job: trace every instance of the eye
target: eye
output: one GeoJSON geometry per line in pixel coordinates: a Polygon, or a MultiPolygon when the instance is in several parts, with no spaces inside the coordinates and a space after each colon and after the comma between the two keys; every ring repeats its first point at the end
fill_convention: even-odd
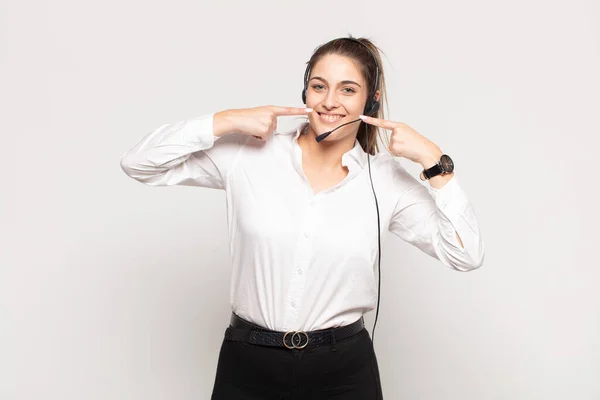
{"type": "Polygon", "coordinates": [[[315,84],[311,86],[314,90],[319,90],[317,89],[323,88],[323,85],[317,84],[315,84]]]}
{"type": "Polygon", "coordinates": [[[351,92],[349,93],[353,93],[357,92],[352,88],[348,87],[343,89],[344,90],[348,90],[351,92]]]}

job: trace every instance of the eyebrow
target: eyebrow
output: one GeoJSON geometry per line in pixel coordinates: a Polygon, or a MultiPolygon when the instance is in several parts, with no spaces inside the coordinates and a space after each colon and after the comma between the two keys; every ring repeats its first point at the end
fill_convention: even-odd
{"type": "MultiPolygon", "coordinates": [[[[361,87],[361,85],[356,82],[349,80],[344,80],[339,83],[341,84],[353,84],[359,86],[357,87],[361,87]]],[[[327,80],[321,77],[317,76],[313,77],[309,80],[315,79],[318,79],[328,84],[327,80]]]]}

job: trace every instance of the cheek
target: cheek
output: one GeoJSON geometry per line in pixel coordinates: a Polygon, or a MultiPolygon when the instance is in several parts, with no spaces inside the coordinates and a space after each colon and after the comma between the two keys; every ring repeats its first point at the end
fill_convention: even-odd
{"type": "Polygon", "coordinates": [[[359,102],[355,103],[351,104],[353,105],[348,105],[348,107],[346,107],[347,111],[353,116],[357,116],[363,114],[364,109],[364,105],[361,103],[357,103],[359,102]]]}
{"type": "Polygon", "coordinates": [[[359,115],[363,113],[366,100],[367,99],[361,99],[357,97],[356,98],[350,99],[347,103],[347,108],[348,112],[353,113],[351,114],[359,115]]]}

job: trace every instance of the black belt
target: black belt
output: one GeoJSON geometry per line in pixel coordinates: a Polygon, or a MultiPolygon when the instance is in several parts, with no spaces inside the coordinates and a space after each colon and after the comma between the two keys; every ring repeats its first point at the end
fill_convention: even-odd
{"type": "Polygon", "coordinates": [[[225,340],[242,342],[259,345],[282,347],[290,349],[301,349],[308,346],[328,344],[348,338],[360,332],[364,327],[364,318],[362,317],[352,324],[340,327],[311,331],[307,332],[301,331],[291,331],[285,332],[273,331],[254,324],[232,313],[230,325],[225,332],[225,340]]]}

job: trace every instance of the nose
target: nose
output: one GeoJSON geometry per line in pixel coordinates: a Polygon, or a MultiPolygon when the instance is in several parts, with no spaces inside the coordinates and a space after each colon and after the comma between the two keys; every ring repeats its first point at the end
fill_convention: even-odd
{"type": "Polygon", "coordinates": [[[326,109],[331,110],[337,108],[339,105],[338,98],[337,100],[336,92],[332,90],[329,90],[323,100],[323,105],[326,109]]]}

